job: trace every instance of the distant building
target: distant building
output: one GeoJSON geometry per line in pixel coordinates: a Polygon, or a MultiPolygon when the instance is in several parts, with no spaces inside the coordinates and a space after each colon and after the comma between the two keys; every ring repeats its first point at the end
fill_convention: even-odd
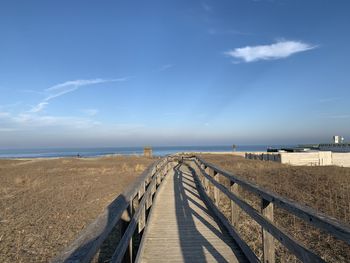
{"type": "Polygon", "coordinates": [[[323,143],[318,145],[318,149],[321,151],[325,151],[340,152],[350,152],[350,143],[344,143],[344,137],[337,135],[335,136],[333,136],[333,143],[323,143]]]}
{"type": "Polygon", "coordinates": [[[300,145],[296,147],[274,148],[269,147],[268,149],[267,147],[267,152],[302,152],[323,151],[328,151],[336,153],[350,153],[350,143],[345,143],[344,141],[344,137],[337,135],[333,137],[333,142],[329,143],[311,144],[306,144],[300,145]]]}
{"type": "Polygon", "coordinates": [[[152,147],[146,146],[148,147],[144,147],[144,157],[151,158],[152,156],[152,147]]]}

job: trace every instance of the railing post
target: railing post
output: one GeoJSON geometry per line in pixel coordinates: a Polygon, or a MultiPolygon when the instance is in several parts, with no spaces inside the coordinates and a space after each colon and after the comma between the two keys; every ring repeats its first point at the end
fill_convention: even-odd
{"type": "MultiPolygon", "coordinates": [[[[209,181],[205,176],[204,178],[204,187],[207,194],[209,195],[209,181]]],[[[204,164],[204,170],[208,175],[208,171],[209,167],[206,167],[204,164]]]]}
{"type": "Polygon", "coordinates": [[[151,207],[152,203],[153,189],[154,185],[153,181],[152,181],[149,186],[149,187],[151,190],[149,194],[145,197],[146,199],[145,209],[147,210],[151,207]]]}
{"type": "MultiPolygon", "coordinates": [[[[239,206],[232,200],[230,201],[231,205],[231,224],[236,228],[238,227],[239,215],[239,206]]],[[[230,189],[232,193],[238,197],[239,197],[238,188],[238,184],[231,181],[230,184],[230,189]]]]}
{"type": "Polygon", "coordinates": [[[160,172],[156,174],[156,186],[159,186],[161,182],[161,177],[163,173],[164,175],[164,170],[160,171],[158,171],[160,172]]]}
{"type": "Polygon", "coordinates": [[[146,184],[144,181],[139,189],[138,194],[138,200],[140,201],[142,197],[145,192],[145,184],[146,184]]]}
{"type": "MultiPolygon", "coordinates": [[[[144,227],[145,225],[146,216],[145,211],[145,206],[141,207],[138,207],[138,209],[142,209],[140,217],[138,223],[138,233],[140,233],[144,227]]],[[[145,193],[145,184],[144,182],[139,190],[138,196],[139,200],[138,199],[139,203],[142,197],[145,193]]],[[[147,204],[147,201],[146,202],[147,204]]]]}
{"type": "MultiPolygon", "coordinates": [[[[213,188],[214,194],[213,192],[214,196],[214,202],[217,207],[219,207],[219,199],[220,199],[219,195],[219,191],[217,187],[216,186],[212,186],[215,188],[213,188]]],[[[215,171],[212,169],[210,169],[210,176],[213,177],[214,180],[218,182],[219,178],[219,174],[215,171]]]]}
{"type": "MultiPolygon", "coordinates": [[[[263,228],[262,229],[262,234],[263,254],[263,262],[266,263],[274,263],[275,261],[275,250],[274,239],[272,235],[267,231],[263,228]]],[[[261,199],[261,209],[262,215],[272,222],[274,221],[273,205],[274,204],[264,199],[261,199]]]]}
{"type": "MultiPolygon", "coordinates": [[[[128,249],[125,256],[125,262],[133,262],[133,237],[130,238],[128,249]]],[[[129,210],[130,218],[132,218],[135,212],[133,200],[130,203],[128,210],[129,210]]]]}

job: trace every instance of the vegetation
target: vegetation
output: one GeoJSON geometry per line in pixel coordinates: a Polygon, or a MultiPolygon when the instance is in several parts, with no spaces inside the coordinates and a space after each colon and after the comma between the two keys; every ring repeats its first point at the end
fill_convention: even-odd
{"type": "Polygon", "coordinates": [[[0,160],[0,262],[47,262],[57,253],[74,240],[79,232],[99,215],[108,204],[150,164],[154,160],[142,157],[132,157],[118,156],[120,157],[86,158],[36,159],[26,160],[0,160]]]}
{"type": "MultiPolygon", "coordinates": [[[[207,161],[216,165],[238,176],[299,203],[311,207],[320,212],[322,212],[341,221],[345,224],[350,224],[350,168],[337,167],[333,166],[321,167],[312,167],[283,165],[275,162],[270,162],[254,160],[247,160],[241,157],[229,155],[203,155],[202,157],[207,161]]],[[[281,209],[275,208],[275,222],[284,229],[291,235],[321,256],[328,262],[350,262],[350,251],[349,247],[345,242],[339,241],[326,234],[319,231],[303,221],[295,217],[290,215],[281,209]]],[[[240,216],[239,231],[243,238],[254,250],[258,256],[262,257],[261,232],[261,228],[242,211],[239,211],[240,216]]],[[[297,259],[292,255],[276,241],[277,251],[277,262],[297,262],[297,259]]],[[[242,198],[252,205],[258,210],[260,210],[260,200],[255,196],[240,188],[239,193],[242,198]]],[[[230,219],[230,205],[229,200],[221,195],[220,206],[225,215],[230,219]]],[[[229,184],[226,178],[221,177],[220,181],[225,184],[229,184]]]]}

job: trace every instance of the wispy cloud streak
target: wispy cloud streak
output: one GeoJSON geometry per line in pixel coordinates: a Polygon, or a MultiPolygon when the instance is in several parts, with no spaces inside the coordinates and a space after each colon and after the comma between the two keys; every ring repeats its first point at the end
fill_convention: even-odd
{"type": "Polygon", "coordinates": [[[40,102],[40,103],[33,107],[32,108],[32,109],[28,112],[35,113],[42,111],[46,106],[47,104],[48,106],[48,102],[40,102]]]}
{"type": "Polygon", "coordinates": [[[109,82],[114,82],[125,81],[129,79],[126,77],[127,78],[108,79],[100,79],[102,78],[84,80],[84,79],[69,81],[55,85],[46,89],[45,91],[51,91],[60,90],[64,88],[71,87],[79,87],[84,86],[97,84],[109,82]]]}
{"type": "Polygon", "coordinates": [[[43,110],[49,103],[49,101],[59,97],[66,94],[77,90],[82,87],[87,86],[105,83],[114,82],[119,82],[126,81],[130,78],[126,77],[125,78],[107,79],[103,79],[99,78],[95,79],[90,79],[84,80],[84,79],[62,82],[64,83],[57,84],[44,90],[44,94],[48,95],[41,101],[31,109],[27,112],[36,113],[37,113],[43,110]]]}
{"type": "Polygon", "coordinates": [[[238,48],[225,52],[225,54],[236,59],[241,60],[245,62],[253,62],[261,60],[272,60],[286,58],[294,54],[306,51],[311,50],[318,46],[311,45],[300,41],[281,41],[268,45],[249,46],[238,48]]]}

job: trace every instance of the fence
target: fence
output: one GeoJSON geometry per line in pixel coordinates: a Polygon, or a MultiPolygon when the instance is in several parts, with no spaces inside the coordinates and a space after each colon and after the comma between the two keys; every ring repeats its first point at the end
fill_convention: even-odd
{"type": "Polygon", "coordinates": [[[275,262],[275,250],[274,239],[276,239],[299,259],[304,262],[325,262],[322,258],[291,237],[274,224],[274,206],[281,208],[291,214],[296,216],[314,226],[320,230],[327,232],[336,238],[345,242],[350,245],[350,227],[342,224],[336,220],[328,217],[309,208],[300,205],[287,199],[265,190],[233,175],[197,157],[193,157],[188,164],[194,169],[194,173],[198,181],[199,187],[211,208],[241,248],[251,262],[260,262],[257,257],[250,248],[240,237],[235,228],[238,219],[237,214],[237,206],[244,211],[256,222],[262,227],[263,261],[271,263],[275,262]],[[258,211],[240,197],[238,193],[238,187],[241,187],[257,196],[261,199],[261,212],[258,211]],[[231,224],[218,208],[219,194],[225,194],[231,201],[231,224]],[[230,181],[230,190],[218,181],[218,175],[222,175],[230,181]],[[214,187],[214,192],[212,197],[210,197],[209,190],[209,183],[214,187]]]}
{"type": "Polygon", "coordinates": [[[98,218],[83,231],[76,240],[71,243],[53,262],[90,262],[94,257],[111,232],[115,227],[119,227],[119,241],[113,254],[110,262],[133,261],[134,256],[133,249],[133,237],[137,227],[140,234],[146,225],[146,217],[147,211],[151,208],[154,195],[167,173],[174,165],[176,161],[175,157],[166,157],[153,165],[146,170],[131,187],[113,201],[98,218]]]}

